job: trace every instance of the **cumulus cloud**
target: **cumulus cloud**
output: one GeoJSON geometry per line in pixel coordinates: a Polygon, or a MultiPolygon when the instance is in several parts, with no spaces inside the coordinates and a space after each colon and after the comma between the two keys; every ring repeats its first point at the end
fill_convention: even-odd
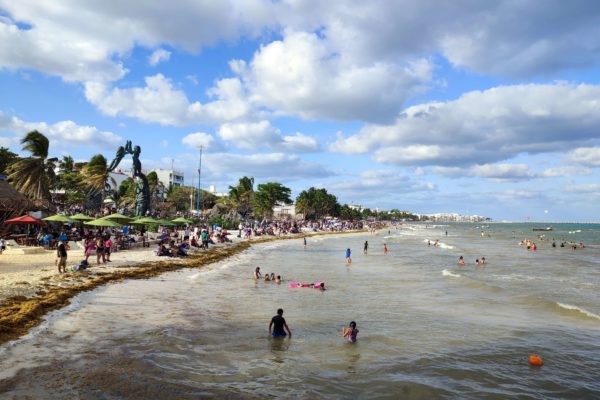
{"type": "Polygon", "coordinates": [[[218,131],[219,136],[233,145],[239,148],[246,149],[254,149],[264,147],[290,152],[306,152],[315,151],[319,148],[315,138],[298,133],[292,136],[283,136],[278,128],[272,126],[270,122],[266,120],[255,122],[249,122],[231,123],[223,124],[218,131]]]}
{"type": "Polygon", "coordinates": [[[561,166],[555,167],[545,169],[541,174],[541,176],[546,178],[563,177],[568,177],[578,175],[588,175],[592,173],[592,169],[590,168],[578,166],[561,166]]]}
{"type": "Polygon", "coordinates": [[[222,40],[232,40],[244,35],[255,36],[273,21],[271,2],[265,0],[204,2],[182,0],[177,4],[159,2],[147,3],[142,7],[136,2],[98,2],[84,3],[74,0],[69,0],[56,4],[31,0],[18,1],[0,0],[0,7],[7,15],[0,20],[0,67],[11,68],[32,68],[48,74],[59,76],[68,81],[112,81],[120,79],[126,72],[119,59],[129,53],[136,44],[150,48],[166,44],[192,52],[222,40]],[[164,21],[176,21],[176,23],[164,23],[164,21]]]}
{"type": "Polygon", "coordinates": [[[320,178],[332,176],[334,173],[324,166],[316,163],[305,161],[294,155],[289,155],[282,153],[262,153],[249,155],[228,153],[210,153],[206,155],[206,166],[211,174],[231,174],[239,176],[243,175],[256,177],[254,179],[288,181],[311,178],[320,178]]]}
{"type": "Polygon", "coordinates": [[[158,65],[161,62],[170,60],[171,52],[161,48],[156,50],[148,57],[148,61],[149,65],[154,66],[158,65]]]}
{"type": "Polygon", "coordinates": [[[217,150],[220,149],[213,136],[207,133],[203,132],[192,133],[187,135],[182,139],[182,143],[187,146],[195,148],[200,148],[201,146],[205,149],[217,150]]]}
{"type": "Polygon", "coordinates": [[[567,159],[571,162],[579,164],[590,167],[600,167],[600,147],[581,147],[583,148],[578,148],[571,151],[567,154],[567,159]]]}
{"type": "Polygon", "coordinates": [[[536,177],[537,175],[529,169],[528,164],[485,164],[481,165],[475,165],[467,168],[453,167],[434,167],[432,171],[440,175],[452,177],[474,177],[490,179],[500,181],[512,181],[529,180],[536,177]]]}
{"type": "Polygon", "coordinates": [[[320,118],[347,120],[354,120],[358,119],[379,121],[393,119],[401,105],[407,98],[421,90],[423,85],[429,83],[432,73],[432,66],[429,61],[422,59],[411,59],[403,63],[394,63],[379,61],[360,64],[350,63],[316,34],[303,32],[287,32],[282,40],[271,42],[258,50],[249,64],[239,60],[231,63],[232,69],[241,76],[250,94],[252,101],[283,113],[309,119],[320,118]]]}
{"type": "Polygon", "coordinates": [[[44,122],[27,122],[13,116],[8,116],[0,111],[0,130],[12,132],[20,137],[33,130],[37,130],[47,136],[52,146],[58,145],[63,146],[75,144],[76,145],[99,146],[106,148],[114,148],[115,144],[122,141],[123,138],[111,132],[106,131],[102,131],[93,126],[79,125],[74,122],[69,120],[61,121],[51,124],[44,122]]]}
{"type": "Polygon", "coordinates": [[[564,151],[597,138],[597,127],[600,123],[600,85],[557,83],[556,84],[503,86],[483,91],[470,92],[453,101],[414,105],[404,110],[392,125],[367,124],[357,134],[346,137],[340,135],[329,150],[345,153],[364,153],[373,152],[375,160],[385,163],[413,165],[463,166],[492,163],[508,159],[523,153],[536,154],[545,152],[564,151]]]}
{"type": "Polygon", "coordinates": [[[203,104],[199,102],[190,103],[184,91],[175,88],[170,80],[161,74],[145,77],[146,86],[142,87],[124,88],[116,88],[101,82],[86,82],[85,87],[86,98],[106,115],[113,116],[121,115],[136,118],[145,122],[154,122],[164,125],[183,126],[191,124],[204,123],[233,120],[245,116],[248,112],[248,105],[243,97],[241,83],[236,79],[224,79],[217,82],[216,86],[210,89],[208,94],[217,99],[203,104]]]}

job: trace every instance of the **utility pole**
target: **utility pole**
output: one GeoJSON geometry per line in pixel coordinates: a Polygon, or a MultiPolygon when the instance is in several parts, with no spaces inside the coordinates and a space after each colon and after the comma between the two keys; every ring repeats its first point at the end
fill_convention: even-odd
{"type": "Polygon", "coordinates": [[[202,154],[203,146],[200,146],[199,152],[199,156],[198,177],[198,186],[197,207],[197,217],[200,218],[201,212],[201,172],[202,154]]]}

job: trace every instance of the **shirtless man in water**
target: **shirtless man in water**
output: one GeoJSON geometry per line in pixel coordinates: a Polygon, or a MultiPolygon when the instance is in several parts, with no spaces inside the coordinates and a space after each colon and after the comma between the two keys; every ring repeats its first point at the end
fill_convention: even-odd
{"type": "Polygon", "coordinates": [[[261,279],[262,276],[260,272],[260,267],[256,267],[255,272],[254,270],[253,276],[254,280],[257,280],[261,279]]]}

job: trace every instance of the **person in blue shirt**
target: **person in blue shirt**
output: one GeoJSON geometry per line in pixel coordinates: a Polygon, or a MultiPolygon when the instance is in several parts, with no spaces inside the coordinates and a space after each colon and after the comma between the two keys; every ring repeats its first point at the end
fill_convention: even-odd
{"type": "Polygon", "coordinates": [[[351,252],[350,248],[347,248],[345,255],[346,256],[346,260],[347,264],[351,264],[352,262],[351,256],[351,252]]]}

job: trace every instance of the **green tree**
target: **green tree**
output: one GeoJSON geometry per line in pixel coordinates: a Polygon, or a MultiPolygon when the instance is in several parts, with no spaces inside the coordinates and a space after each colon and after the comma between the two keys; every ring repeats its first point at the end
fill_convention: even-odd
{"type": "Polygon", "coordinates": [[[156,210],[158,205],[159,204],[164,201],[166,195],[166,191],[163,183],[159,181],[157,173],[155,171],[151,171],[147,176],[148,183],[150,195],[150,210],[156,210]]]}
{"type": "Polygon", "coordinates": [[[58,162],[59,170],[62,173],[71,173],[74,171],[74,167],[75,163],[73,158],[70,156],[63,156],[63,158],[58,162]]]}
{"type": "Polygon", "coordinates": [[[184,186],[173,186],[167,197],[166,201],[171,204],[175,207],[176,211],[190,211],[190,195],[194,195],[197,189],[192,187],[184,186]]]}
{"type": "Polygon", "coordinates": [[[118,197],[118,201],[121,206],[133,206],[135,202],[135,189],[136,185],[134,180],[130,176],[123,181],[121,183],[116,191],[116,195],[112,198],[115,200],[114,197],[118,197]]]}
{"type": "Polygon", "coordinates": [[[315,220],[324,217],[328,215],[333,216],[339,215],[340,209],[336,196],[328,193],[325,188],[319,189],[312,187],[307,190],[301,192],[296,200],[296,209],[298,212],[303,213],[306,219],[315,220]]]}
{"type": "Polygon", "coordinates": [[[102,207],[105,196],[111,189],[111,187],[116,187],[116,180],[110,176],[110,172],[108,170],[108,163],[105,157],[101,154],[97,154],[92,157],[88,163],[84,165],[81,172],[84,178],[84,184],[88,191],[88,200],[87,207],[94,209],[98,209],[102,207]]]}
{"type": "Polygon", "coordinates": [[[248,218],[252,212],[252,208],[254,193],[253,184],[254,186],[254,178],[250,178],[245,176],[241,178],[236,186],[229,186],[229,205],[244,219],[248,218]]]}
{"type": "Polygon", "coordinates": [[[267,183],[258,185],[257,190],[254,195],[254,210],[257,215],[268,217],[272,217],[273,213],[273,207],[278,203],[291,204],[292,202],[290,196],[292,190],[278,183],[274,182],[269,182],[267,183]]]}
{"type": "Polygon", "coordinates": [[[0,174],[6,174],[9,166],[10,165],[18,160],[19,158],[17,154],[4,147],[0,147],[0,174]]]}
{"type": "Polygon", "coordinates": [[[341,219],[350,220],[361,219],[362,216],[360,211],[359,210],[350,208],[347,204],[344,204],[344,205],[340,207],[340,211],[339,215],[341,219]]]}
{"type": "Polygon", "coordinates": [[[35,130],[28,133],[21,141],[23,145],[22,149],[31,153],[31,157],[22,158],[14,162],[8,167],[9,179],[17,189],[28,196],[33,199],[43,199],[50,200],[50,188],[54,186],[56,158],[48,158],[49,144],[49,140],[41,133],[35,130]]]}

